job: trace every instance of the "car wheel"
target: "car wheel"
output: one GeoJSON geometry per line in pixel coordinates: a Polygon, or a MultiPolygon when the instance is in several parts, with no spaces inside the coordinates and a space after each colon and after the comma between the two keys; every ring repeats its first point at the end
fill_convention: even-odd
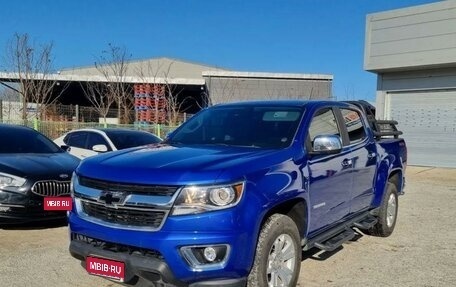
{"type": "Polygon", "coordinates": [[[386,190],[383,197],[382,203],[379,210],[377,218],[378,218],[378,222],[370,229],[369,228],[368,233],[375,236],[386,237],[392,234],[395,227],[398,211],[398,193],[396,185],[388,181],[386,190]]]}
{"type": "Polygon", "coordinates": [[[269,286],[272,287],[292,287],[296,286],[299,274],[301,263],[301,252],[300,237],[298,229],[295,223],[290,217],[280,214],[274,214],[268,218],[261,229],[257,245],[256,252],[252,269],[248,277],[247,287],[269,286]]]}

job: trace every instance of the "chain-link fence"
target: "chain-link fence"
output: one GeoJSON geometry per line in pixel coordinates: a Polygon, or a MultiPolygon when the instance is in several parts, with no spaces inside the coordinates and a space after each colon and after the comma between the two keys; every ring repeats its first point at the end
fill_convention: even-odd
{"type": "MultiPolygon", "coordinates": [[[[31,127],[41,132],[53,140],[71,130],[85,128],[120,128],[137,129],[149,131],[162,138],[177,127],[161,124],[148,123],[137,121],[131,124],[119,124],[119,109],[110,109],[105,116],[100,116],[99,109],[92,107],[84,107],[76,105],[47,105],[44,114],[37,119],[36,108],[36,104],[27,104],[27,120],[23,120],[23,106],[21,102],[9,101],[0,101],[0,123],[4,123],[24,125],[31,127]]],[[[178,125],[188,119],[191,115],[183,113],[178,115],[178,125]]],[[[135,119],[135,112],[131,111],[130,118],[135,119]]]]}
{"type": "Polygon", "coordinates": [[[55,139],[70,131],[75,129],[92,128],[120,128],[142,130],[148,131],[153,133],[162,138],[172,131],[178,127],[176,126],[171,126],[156,124],[132,124],[128,125],[114,124],[107,124],[92,122],[84,122],[62,121],[42,121],[35,119],[27,121],[24,125],[24,123],[21,119],[21,121],[1,121],[1,123],[23,125],[30,127],[42,133],[51,139],[55,139]]]}

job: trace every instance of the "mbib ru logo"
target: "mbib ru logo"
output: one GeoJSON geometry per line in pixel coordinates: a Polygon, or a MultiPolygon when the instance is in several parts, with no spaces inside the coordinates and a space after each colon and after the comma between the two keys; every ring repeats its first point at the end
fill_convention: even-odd
{"type": "Polygon", "coordinates": [[[108,272],[115,273],[120,275],[122,273],[122,269],[120,266],[110,265],[104,263],[94,262],[90,262],[90,269],[92,270],[108,272]]]}
{"type": "Polygon", "coordinates": [[[44,208],[44,210],[53,210],[68,211],[72,209],[72,201],[71,197],[45,197],[43,202],[44,208]]]}

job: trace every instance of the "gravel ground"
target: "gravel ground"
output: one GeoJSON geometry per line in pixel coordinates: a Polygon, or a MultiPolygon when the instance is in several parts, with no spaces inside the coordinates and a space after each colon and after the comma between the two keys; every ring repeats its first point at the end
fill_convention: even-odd
{"type": "MultiPolygon", "coordinates": [[[[456,286],[456,230],[454,220],[456,216],[456,169],[444,169],[417,167],[408,167],[407,172],[407,182],[406,195],[400,198],[399,217],[394,234],[387,238],[379,238],[361,235],[338,250],[329,254],[312,250],[305,253],[298,286],[456,286]]],[[[71,258],[68,251],[67,227],[54,225],[41,228],[31,227],[19,227],[0,229],[0,286],[57,286],[61,287],[80,286],[92,286],[103,287],[120,285],[104,279],[88,275],[77,260],[71,258]]]]}

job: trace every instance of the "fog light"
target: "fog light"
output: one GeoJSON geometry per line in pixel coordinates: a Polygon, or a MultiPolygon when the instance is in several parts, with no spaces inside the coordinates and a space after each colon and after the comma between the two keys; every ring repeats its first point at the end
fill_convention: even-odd
{"type": "Polygon", "coordinates": [[[180,248],[181,253],[182,257],[186,260],[189,265],[196,270],[215,269],[222,268],[225,266],[229,256],[230,250],[230,246],[226,244],[222,244],[220,245],[215,245],[193,246],[185,246],[180,248]]]}
{"type": "Polygon", "coordinates": [[[204,256],[207,261],[212,262],[216,259],[217,255],[216,250],[212,247],[207,247],[205,248],[204,249],[204,256]]]}

